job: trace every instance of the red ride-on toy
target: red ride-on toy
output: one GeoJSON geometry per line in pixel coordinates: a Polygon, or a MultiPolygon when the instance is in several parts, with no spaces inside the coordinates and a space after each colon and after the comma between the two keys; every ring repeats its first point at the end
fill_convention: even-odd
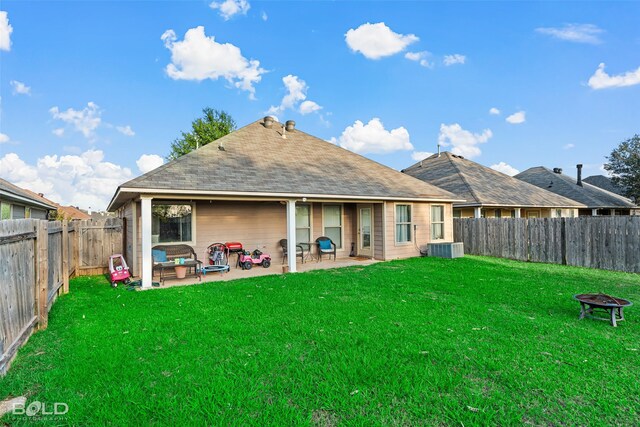
{"type": "Polygon", "coordinates": [[[256,249],[252,252],[245,251],[239,254],[239,262],[243,270],[250,270],[254,264],[262,265],[264,269],[265,268],[269,268],[271,264],[271,258],[269,254],[265,254],[260,251],[256,249]]]}
{"type": "Polygon", "coordinates": [[[129,269],[123,255],[118,254],[110,256],[109,261],[109,268],[111,284],[112,287],[116,287],[119,280],[127,284],[130,282],[130,277],[131,277],[129,269]]]}

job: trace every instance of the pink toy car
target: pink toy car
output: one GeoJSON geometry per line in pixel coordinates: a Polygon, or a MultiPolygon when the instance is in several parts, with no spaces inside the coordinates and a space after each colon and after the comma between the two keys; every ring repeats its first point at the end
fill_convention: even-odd
{"type": "Polygon", "coordinates": [[[122,254],[116,254],[109,257],[109,266],[111,286],[116,288],[118,280],[127,284],[130,282],[130,271],[122,254]]]}
{"type": "Polygon", "coordinates": [[[239,255],[239,262],[242,269],[246,270],[250,270],[254,264],[262,265],[265,268],[269,268],[271,264],[271,258],[269,254],[265,254],[260,251],[256,249],[251,253],[245,251],[239,255]]]}

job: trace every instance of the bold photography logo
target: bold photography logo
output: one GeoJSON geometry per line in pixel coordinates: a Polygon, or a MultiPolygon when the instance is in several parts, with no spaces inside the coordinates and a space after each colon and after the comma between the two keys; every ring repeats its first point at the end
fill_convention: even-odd
{"type": "Polygon", "coordinates": [[[21,403],[14,404],[13,411],[13,415],[25,415],[29,417],[60,416],[67,414],[69,410],[68,404],[61,402],[48,403],[37,401],[35,401],[26,406],[21,403]]]}

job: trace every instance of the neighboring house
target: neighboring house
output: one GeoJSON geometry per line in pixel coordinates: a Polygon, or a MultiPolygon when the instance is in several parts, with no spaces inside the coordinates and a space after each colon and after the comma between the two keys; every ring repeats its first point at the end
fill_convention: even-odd
{"type": "Polygon", "coordinates": [[[563,174],[560,168],[549,169],[541,166],[528,169],[514,176],[521,180],[576,201],[586,206],[578,211],[580,216],[618,215],[630,215],[638,207],[629,199],[582,181],[581,177],[582,167],[580,163],[577,167],[577,177],[575,178],[563,174]]]}
{"type": "Polygon", "coordinates": [[[26,189],[25,190],[35,198],[43,201],[55,207],[55,211],[51,217],[49,218],[53,218],[53,216],[58,216],[58,219],[71,220],[81,220],[92,219],[88,214],[76,207],[72,206],[63,206],[55,202],[44,197],[43,193],[36,193],[26,189]]]}
{"type": "MultiPolygon", "coordinates": [[[[383,260],[418,256],[420,248],[433,241],[452,242],[452,204],[458,198],[446,191],[420,181],[328,142],[297,130],[293,121],[288,121],[286,127],[266,117],[143,175],[120,185],[107,208],[127,218],[127,254],[131,254],[129,262],[136,274],[142,273],[143,286],[150,286],[152,266],[151,247],[156,244],[185,242],[194,248],[200,259],[205,259],[206,247],[215,242],[240,241],[248,251],[258,248],[280,261],[282,254],[279,241],[287,237],[289,254],[295,253],[296,244],[313,243],[319,236],[328,236],[336,243],[339,257],[353,254],[383,260]]],[[[289,271],[296,272],[296,257],[288,257],[289,271]]]]}
{"type": "Polygon", "coordinates": [[[566,217],[577,216],[578,209],[584,205],[547,191],[449,152],[443,152],[429,157],[403,170],[404,173],[458,195],[464,202],[453,203],[455,217],[463,218],[482,217],[498,218],[503,217],[517,218],[522,217],[534,218],[541,217],[566,217]]]}
{"type": "Polygon", "coordinates": [[[55,206],[44,199],[27,190],[21,188],[3,179],[0,179],[0,220],[29,218],[40,219],[48,219],[48,215],[49,211],[55,210],[55,206]]]}
{"type": "Polygon", "coordinates": [[[613,183],[611,179],[603,175],[595,175],[583,179],[582,181],[605,190],[610,192],[616,194],[623,196],[623,189],[617,186],[613,183]]]}

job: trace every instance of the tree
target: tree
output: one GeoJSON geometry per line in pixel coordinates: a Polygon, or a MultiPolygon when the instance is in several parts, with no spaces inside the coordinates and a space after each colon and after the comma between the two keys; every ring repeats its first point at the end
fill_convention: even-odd
{"type": "Polygon", "coordinates": [[[640,203],[640,136],[636,134],[631,138],[624,141],[616,148],[615,148],[607,158],[609,162],[604,165],[604,169],[611,173],[613,183],[623,189],[623,194],[627,197],[633,199],[636,203],[640,203]]]}
{"type": "Polygon", "coordinates": [[[189,133],[181,132],[181,137],[174,140],[171,144],[171,151],[167,157],[168,160],[173,160],[198,148],[208,144],[228,134],[236,129],[236,124],[232,117],[224,111],[213,109],[208,107],[203,109],[203,117],[197,119],[192,122],[192,129],[189,133]]]}

